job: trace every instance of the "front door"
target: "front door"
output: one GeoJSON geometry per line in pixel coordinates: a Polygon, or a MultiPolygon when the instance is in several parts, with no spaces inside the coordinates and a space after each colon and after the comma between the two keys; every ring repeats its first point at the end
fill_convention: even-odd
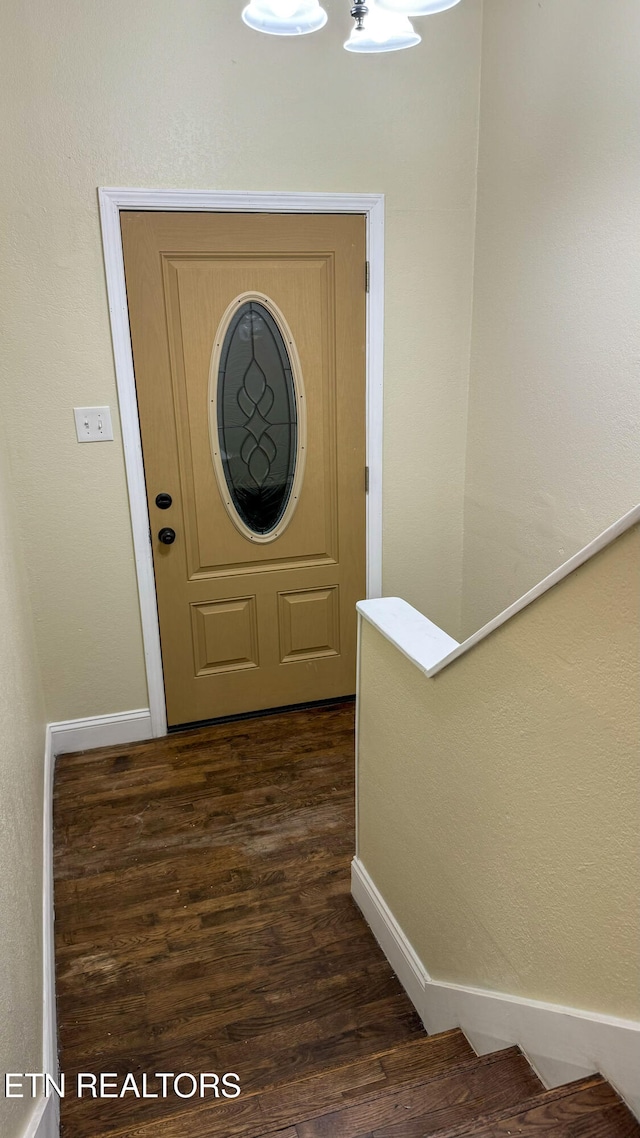
{"type": "Polygon", "coordinates": [[[154,560],[168,721],[169,726],[350,694],[355,690],[356,601],[365,596],[365,219],[359,215],[122,212],[121,217],[128,302],[154,560]]]}

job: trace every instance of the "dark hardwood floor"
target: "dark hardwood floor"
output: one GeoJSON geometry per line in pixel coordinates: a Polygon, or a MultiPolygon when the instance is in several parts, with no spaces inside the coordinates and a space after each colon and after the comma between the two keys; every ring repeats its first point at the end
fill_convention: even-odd
{"type": "MultiPolygon", "coordinates": [[[[237,1072],[243,1093],[322,1069],[325,1063],[367,1056],[423,1034],[422,1026],[351,899],[348,867],[353,853],[353,703],[197,729],[148,743],[58,758],[55,803],[56,949],[61,1068],[72,1083],[77,1072],[237,1072]]],[[[138,1100],[130,1092],[121,1100],[64,1099],[64,1138],[84,1138],[202,1107],[199,1099],[138,1100]]]]}
{"type": "Polygon", "coordinates": [[[353,704],[347,703],[192,730],[152,742],[58,758],[55,795],[56,952],[60,1059],[68,1090],[62,1102],[63,1138],[385,1138],[544,1136],[548,1138],[640,1138],[640,1127],[600,1076],[547,1092],[516,1048],[478,1058],[458,1029],[429,1038],[350,896],[349,864],[353,853],[353,704]],[[173,1092],[173,1076],[185,1073],[178,1089],[188,1094],[191,1075],[237,1073],[242,1095],[181,1098],[173,1092]],[[105,1090],[119,1096],[130,1073],[138,1092],[160,1097],[138,1098],[130,1085],[123,1098],[76,1097],[77,1072],[108,1076],[105,1090]],[[155,1072],[171,1073],[165,1099],[155,1072]]]}

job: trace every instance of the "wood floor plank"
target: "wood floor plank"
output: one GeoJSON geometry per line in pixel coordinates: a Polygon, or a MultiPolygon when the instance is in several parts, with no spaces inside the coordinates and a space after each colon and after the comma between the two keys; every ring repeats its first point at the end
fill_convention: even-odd
{"type": "Polygon", "coordinates": [[[201,1104],[187,1113],[184,1108],[167,1113],[159,1118],[151,1120],[141,1113],[139,1121],[125,1124],[125,1128],[110,1131],[112,1138],[186,1138],[236,1138],[254,1138],[265,1131],[258,1100],[250,1097],[244,1100],[232,1101],[215,1101],[205,1106],[201,1104]]]}
{"type": "MultiPolygon", "coordinates": [[[[621,1103],[613,1107],[607,1108],[576,1120],[566,1125],[556,1127],[548,1132],[551,1138],[637,1138],[640,1133],[640,1127],[637,1121],[624,1104],[621,1103]]],[[[499,1138],[505,1138],[504,1128],[499,1138]]]]}
{"type": "Polygon", "coordinates": [[[286,1129],[275,1132],[272,1132],[268,1134],[261,1135],[260,1138],[298,1138],[297,1130],[293,1127],[287,1127],[286,1129]]]}
{"type": "Polygon", "coordinates": [[[640,1126],[620,1101],[608,1083],[596,1077],[572,1092],[570,1086],[539,1096],[538,1101],[523,1106],[516,1112],[509,1113],[500,1118],[478,1123],[463,1133],[471,1138],[505,1138],[509,1135],[522,1135],[526,1138],[543,1133],[546,1138],[631,1138],[639,1138],[640,1126]]]}

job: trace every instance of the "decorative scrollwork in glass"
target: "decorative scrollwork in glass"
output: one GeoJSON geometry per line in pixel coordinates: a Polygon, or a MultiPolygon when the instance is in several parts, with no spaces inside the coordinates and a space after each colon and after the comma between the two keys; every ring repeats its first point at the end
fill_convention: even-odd
{"type": "Polygon", "coordinates": [[[300,450],[299,408],[302,396],[295,346],[281,314],[267,298],[246,294],[236,300],[225,315],[216,340],[210,378],[210,403],[215,413],[211,433],[214,462],[218,475],[222,472],[224,479],[221,489],[227,510],[239,529],[252,539],[264,540],[278,536],[285,515],[290,514],[300,450]]]}

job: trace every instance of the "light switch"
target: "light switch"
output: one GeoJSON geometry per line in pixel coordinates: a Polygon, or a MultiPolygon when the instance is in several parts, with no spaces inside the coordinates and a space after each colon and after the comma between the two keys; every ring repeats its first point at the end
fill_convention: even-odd
{"type": "Polygon", "coordinates": [[[110,441],[114,440],[110,409],[107,405],[102,407],[94,407],[74,408],[74,413],[78,442],[87,442],[110,441]]]}

